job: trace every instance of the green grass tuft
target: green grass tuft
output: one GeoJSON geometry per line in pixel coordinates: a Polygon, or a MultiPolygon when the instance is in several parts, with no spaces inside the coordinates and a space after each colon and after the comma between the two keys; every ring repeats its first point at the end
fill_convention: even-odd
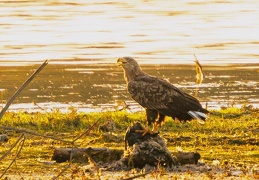
{"type": "MultiPolygon", "coordinates": [[[[198,151],[205,162],[210,163],[217,158],[221,163],[230,162],[237,165],[242,164],[255,164],[259,162],[259,109],[233,108],[218,110],[212,111],[204,125],[200,124],[196,121],[182,123],[172,120],[168,116],[160,129],[160,135],[167,140],[169,150],[176,151],[176,147],[179,146],[185,151],[198,151]]],[[[40,113],[12,112],[7,112],[0,122],[0,126],[6,126],[26,129],[40,133],[57,137],[68,140],[71,140],[85,131],[97,121],[100,123],[92,129],[90,133],[77,140],[75,145],[78,147],[104,147],[122,149],[124,148],[124,135],[127,128],[133,123],[139,121],[146,126],[146,118],[144,112],[136,113],[131,113],[124,111],[108,112],[100,112],[82,113],[71,107],[67,113],[63,113],[58,110],[53,110],[52,112],[40,113]],[[99,131],[98,126],[109,120],[113,120],[116,126],[115,135],[110,136],[99,131]]],[[[16,168],[23,172],[27,172],[29,167],[35,172],[50,171],[49,167],[38,162],[37,159],[41,159],[50,160],[55,147],[71,147],[71,144],[64,143],[50,139],[27,134],[24,148],[17,162],[18,166],[16,168]]],[[[10,139],[6,145],[0,147],[0,156],[15,142],[20,133],[13,131],[3,131],[3,132],[8,135],[10,139]]],[[[6,168],[12,157],[8,157],[5,163],[0,164],[1,169],[6,168]]],[[[60,166],[56,164],[51,169],[60,166]]]]}

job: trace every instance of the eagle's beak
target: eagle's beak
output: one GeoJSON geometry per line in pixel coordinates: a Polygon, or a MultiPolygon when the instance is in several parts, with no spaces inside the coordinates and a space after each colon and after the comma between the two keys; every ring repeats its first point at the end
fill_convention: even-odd
{"type": "Polygon", "coordinates": [[[122,66],[123,64],[127,62],[124,58],[120,58],[118,59],[116,64],[118,65],[116,66],[122,66]]]}

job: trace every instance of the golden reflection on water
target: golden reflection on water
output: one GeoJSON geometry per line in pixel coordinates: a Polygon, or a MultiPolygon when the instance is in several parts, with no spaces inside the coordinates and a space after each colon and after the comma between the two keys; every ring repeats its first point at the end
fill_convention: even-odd
{"type": "MultiPolygon", "coordinates": [[[[67,110],[71,105],[81,111],[96,111],[107,110],[107,108],[114,108],[118,102],[125,102],[132,110],[140,110],[140,106],[130,98],[129,93],[127,92],[122,70],[114,65],[57,65],[49,64],[23,91],[8,110],[49,111],[52,109],[67,110]]],[[[227,107],[235,106],[239,107],[245,104],[259,107],[259,67],[252,64],[248,68],[245,66],[241,67],[238,65],[234,66],[203,66],[203,70],[206,75],[202,84],[196,85],[196,77],[195,66],[185,65],[143,65],[142,67],[145,72],[158,77],[167,79],[174,85],[187,93],[198,97],[204,107],[207,103],[209,109],[216,109],[222,106],[227,107]]],[[[39,66],[35,65],[34,66],[0,67],[0,110],[17,89],[32,73],[39,66]]]]}
{"type": "Polygon", "coordinates": [[[78,63],[114,63],[117,58],[123,56],[130,56],[137,57],[141,63],[193,63],[193,54],[196,54],[204,64],[214,63],[218,64],[225,63],[258,62],[259,26],[258,20],[259,14],[259,4],[258,0],[242,1],[215,1],[195,0],[175,1],[167,0],[162,2],[157,0],[149,1],[140,0],[124,1],[119,2],[102,0],[95,1],[75,0],[70,2],[63,0],[36,1],[32,0],[22,1],[13,1],[5,0],[0,2],[0,65],[11,65],[18,61],[22,63],[28,62],[33,63],[47,59],[57,59],[52,63],[68,63],[72,61],[78,63]]]}

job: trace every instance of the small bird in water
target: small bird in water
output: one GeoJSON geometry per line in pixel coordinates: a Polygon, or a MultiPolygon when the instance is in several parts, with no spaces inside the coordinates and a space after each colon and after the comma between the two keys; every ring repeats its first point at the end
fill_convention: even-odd
{"type": "Polygon", "coordinates": [[[204,74],[202,68],[202,67],[195,55],[194,53],[195,61],[194,60],[196,67],[196,84],[201,84],[204,78],[204,74]]]}

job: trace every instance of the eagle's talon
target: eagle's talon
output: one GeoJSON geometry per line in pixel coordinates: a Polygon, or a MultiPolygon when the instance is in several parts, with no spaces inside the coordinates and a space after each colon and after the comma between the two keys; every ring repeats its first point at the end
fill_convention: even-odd
{"type": "Polygon", "coordinates": [[[135,132],[140,133],[142,133],[142,136],[145,136],[146,134],[155,135],[160,133],[157,131],[152,130],[148,127],[145,128],[141,130],[135,130],[135,132]]]}

